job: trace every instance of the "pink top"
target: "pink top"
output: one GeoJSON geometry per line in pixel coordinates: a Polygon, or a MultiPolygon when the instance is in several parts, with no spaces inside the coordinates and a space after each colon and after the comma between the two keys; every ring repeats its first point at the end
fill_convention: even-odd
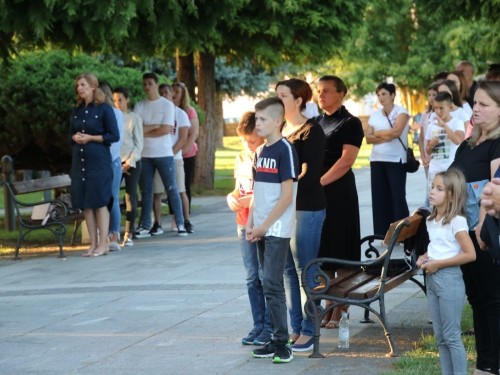
{"type": "MultiPolygon", "coordinates": [[[[195,156],[198,149],[196,142],[194,142],[190,150],[187,152],[183,154],[183,158],[195,157],[193,156],[195,156]]],[[[187,111],[187,114],[189,119],[198,118],[197,112],[196,111],[193,107],[189,107],[187,111]]]]}

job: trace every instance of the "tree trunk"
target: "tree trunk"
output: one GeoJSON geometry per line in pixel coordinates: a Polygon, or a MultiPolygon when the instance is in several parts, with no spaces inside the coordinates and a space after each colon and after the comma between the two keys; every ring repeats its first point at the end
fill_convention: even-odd
{"type": "Polygon", "coordinates": [[[216,108],[215,117],[216,121],[215,126],[216,126],[215,131],[215,144],[217,148],[223,147],[224,126],[223,105],[223,100],[224,96],[220,93],[216,93],[216,108]]]}
{"type": "Polygon", "coordinates": [[[179,49],[177,49],[176,54],[177,81],[185,84],[188,90],[191,99],[197,102],[195,91],[196,83],[195,75],[194,54],[192,53],[185,55],[181,55],[179,49]]]}
{"type": "Polygon", "coordinates": [[[197,52],[197,59],[198,91],[198,102],[200,109],[205,112],[205,123],[200,125],[199,136],[197,141],[199,149],[197,153],[195,172],[195,184],[205,189],[213,190],[214,186],[215,164],[215,149],[216,99],[215,62],[215,56],[209,53],[197,52]]]}

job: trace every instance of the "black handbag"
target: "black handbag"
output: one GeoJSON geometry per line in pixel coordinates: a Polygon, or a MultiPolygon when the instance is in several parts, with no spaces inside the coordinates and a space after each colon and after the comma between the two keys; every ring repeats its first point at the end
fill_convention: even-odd
{"type": "MultiPolygon", "coordinates": [[[[407,159],[406,168],[408,173],[415,173],[418,169],[420,165],[420,162],[416,159],[414,155],[413,150],[411,147],[406,147],[399,137],[398,138],[398,139],[405,150],[407,154],[407,159]]],[[[391,120],[390,120],[388,115],[383,111],[388,120],[391,127],[392,129],[393,127],[391,120]]]]}

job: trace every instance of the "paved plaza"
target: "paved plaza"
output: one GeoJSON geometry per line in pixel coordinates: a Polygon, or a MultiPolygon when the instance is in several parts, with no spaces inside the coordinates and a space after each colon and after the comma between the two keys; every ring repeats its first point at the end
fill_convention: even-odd
{"type": "MultiPolygon", "coordinates": [[[[377,374],[380,370],[375,359],[362,370],[353,367],[353,359],[336,349],[339,330],[322,330],[321,352],[329,355],[323,359],[309,359],[307,353],[295,353],[293,363],[278,365],[268,360],[251,358],[252,346],[241,345],[241,339],[253,327],[246,289],[245,276],[234,222],[235,216],[227,207],[224,197],[195,198],[192,220],[196,232],[185,238],[177,237],[174,232],[147,239],[137,240],[135,246],[97,258],[81,258],[82,251],[67,251],[67,260],[57,259],[55,255],[24,257],[22,261],[13,261],[12,257],[0,258],[0,374],[279,374],[377,374]]],[[[408,282],[386,294],[389,324],[394,324],[392,311],[410,306],[413,312],[419,312],[418,322],[425,324],[427,304],[415,284],[408,282]]],[[[362,236],[372,234],[371,209],[370,171],[366,168],[355,171],[360,201],[362,236]]],[[[425,192],[425,177],[422,167],[417,173],[408,175],[407,196],[411,212],[423,204],[425,192]]],[[[358,308],[351,308],[351,335],[361,334],[367,326],[357,323],[363,312],[358,308]]],[[[382,329],[377,324],[379,339],[386,344],[382,329]]],[[[163,220],[163,229],[170,227],[170,216],[163,220]]],[[[357,350],[352,343],[351,351],[357,350]]]]}

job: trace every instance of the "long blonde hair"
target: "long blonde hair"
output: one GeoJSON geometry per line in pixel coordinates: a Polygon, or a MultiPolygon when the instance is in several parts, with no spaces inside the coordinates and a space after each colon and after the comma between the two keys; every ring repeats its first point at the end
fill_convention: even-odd
{"type": "MultiPolygon", "coordinates": [[[[435,177],[439,176],[442,178],[446,194],[446,209],[443,218],[443,225],[449,224],[453,218],[459,215],[465,217],[466,217],[467,189],[465,176],[458,168],[450,168],[449,170],[437,173],[435,177]]],[[[437,209],[433,207],[432,212],[428,219],[428,220],[435,219],[437,215],[437,209]]]]}
{"type": "MultiPolygon", "coordinates": [[[[89,86],[95,89],[93,95],[93,100],[96,105],[102,104],[105,100],[105,95],[99,87],[99,81],[93,73],[83,73],[78,75],[75,81],[75,91],[77,91],[77,83],[81,78],[85,79],[89,86]]],[[[79,106],[83,100],[77,93],[77,102],[76,106],[79,106]]]]}
{"type": "Polygon", "coordinates": [[[182,98],[180,104],[180,108],[187,112],[190,107],[191,107],[190,102],[190,98],[188,90],[185,84],[180,82],[179,82],[172,84],[172,88],[179,87],[182,89],[182,98]]]}
{"type": "MultiPolygon", "coordinates": [[[[500,82],[494,81],[482,81],[478,86],[476,92],[480,89],[485,91],[488,96],[500,107],[500,82]]],[[[475,124],[470,138],[468,139],[468,143],[471,147],[475,146],[482,135],[482,131],[481,127],[475,124]]],[[[500,119],[496,128],[488,133],[484,140],[494,140],[500,137],[500,119]]]]}

